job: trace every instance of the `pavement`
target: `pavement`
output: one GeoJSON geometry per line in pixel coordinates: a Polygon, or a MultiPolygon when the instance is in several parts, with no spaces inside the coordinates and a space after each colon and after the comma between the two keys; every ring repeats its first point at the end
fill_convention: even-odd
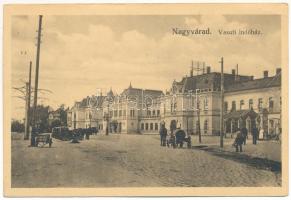
{"type": "Polygon", "coordinates": [[[173,187],[185,186],[198,187],[226,186],[237,187],[255,187],[270,186],[277,187],[281,186],[281,180],[280,143],[272,142],[260,142],[256,145],[249,144],[245,145],[243,153],[236,153],[234,148],[231,147],[232,139],[226,139],[224,149],[218,148],[219,137],[202,137],[202,145],[195,136],[192,138],[193,144],[192,149],[176,149],[165,147],[160,147],[159,135],[138,135],[130,134],[120,135],[101,135],[93,136],[88,140],[81,141],[80,143],[74,144],[67,141],[53,140],[52,148],[45,146],[42,148],[34,148],[28,147],[30,141],[25,141],[14,136],[12,142],[12,187],[22,188],[23,187],[158,187],[162,186],[173,187]],[[270,148],[274,152],[270,153],[270,148]]]}

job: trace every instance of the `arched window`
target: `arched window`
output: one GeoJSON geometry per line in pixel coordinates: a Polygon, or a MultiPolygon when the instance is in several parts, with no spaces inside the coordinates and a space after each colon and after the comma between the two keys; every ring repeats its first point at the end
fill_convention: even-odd
{"type": "Polygon", "coordinates": [[[158,123],[155,123],[155,130],[158,130],[158,123]]]}
{"type": "Polygon", "coordinates": [[[272,112],[273,112],[274,104],[274,102],[271,96],[269,99],[269,111],[272,112]]]}
{"type": "Polygon", "coordinates": [[[227,114],[228,108],[228,102],[224,102],[224,112],[226,112],[227,114]]]}
{"type": "Polygon", "coordinates": [[[236,102],[234,101],[232,101],[232,109],[231,107],[232,111],[234,111],[236,110],[236,102]]]}
{"type": "Polygon", "coordinates": [[[144,123],[141,123],[141,130],[144,130],[144,123]]]}
{"type": "Polygon", "coordinates": [[[244,105],[244,100],[240,100],[240,110],[242,110],[244,105]]]}
{"type": "Polygon", "coordinates": [[[160,110],[157,110],[157,116],[160,116],[160,110]]]}
{"type": "Polygon", "coordinates": [[[249,108],[250,110],[253,109],[253,99],[249,99],[249,108]]]}
{"type": "Polygon", "coordinates": [[[148,123],[146,123],[145,126],[145,130],[148,130],[148,123]]]}
{"type": "Polygon", "coordinates": [[[264,99],[260,98],[258,100],[258,110],[261,111],[263,107],[263,100],[264,99]]]}
{"type": "Polygon", "coordinates": [[[205,97],[204,102],[204,110],[208,110],[208,97],[205,97]]]}
{"type": "Polygon", "coordinates": [[[207,134],[208,130],[208,120],[205,120],[204,123],[204,133],[207,134]]]}
{"type": "Polygon", "coordinates": [[[153,130],[153,123],[150,123],[150,130],[153,130]]]}

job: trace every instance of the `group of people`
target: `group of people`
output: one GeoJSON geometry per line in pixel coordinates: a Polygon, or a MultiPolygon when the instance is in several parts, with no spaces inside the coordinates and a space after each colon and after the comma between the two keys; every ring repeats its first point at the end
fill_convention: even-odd
{"type": "MultiPolygon", "coordinates": [[[[244,127],[238,130],[233,146],[236,148],[236,152],[242,152],[242,146],[243,144],[246,145],[246,142],[248,138],[248,132],[247,128],[244,127]]],[[[252,140],[252,142],[255,146],[257,143],[257,141],[259,137],[259,132],[258,128],[254,126],[251,130],[252,140]]]]}
{"type": "Polygon", "coordinates": [[[192,148],[191,136],[187,134],[184,130],[181,129],[181,126],[177,127],[170,127],[170,133],[168,133],[168,131],[163,122],[160,127],[160,132],[159,130],[160,136],[160,145],[163,146],[171,147],[176,148],[176,147],[183,148],[183,145],[185,141],[187,144],[187,148],[192,148]]]}

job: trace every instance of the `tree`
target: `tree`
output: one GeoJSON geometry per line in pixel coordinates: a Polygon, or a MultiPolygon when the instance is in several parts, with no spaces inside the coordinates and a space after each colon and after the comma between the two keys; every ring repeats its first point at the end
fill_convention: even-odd
{"type": "Polygon", "coordinates": [[[11,132],[16,132],[21,133],[19,132],[24,132],[24,127],[25,129],[24,124],[25,123],[21,123],[21,122],[17,120],[13,120],[11,124],[11,132]]]}
{"type": "Polygon", "coordinates": [[[51,124],[51,128],[57,127],[61,126],[61,121],[58,119],[54,119],[56,120],[53,120],[51,124]]]}
{"type": "Polygon", "coordinates": [[[65,108],[64,104],[62,104],[59,109],[60,115],[60,121],[63,126],[67,126],[67,110],[65,110],[65,108]]]}
{"type": "MultiPolygon", "coordinates": [[[[49,115],[49,106],[39,105],[38,104],[36,111],[36,122],[39,126],[40,130],[40,132],[48,132],[49,130],[49,121],[48,123],[49,115]]],[[[33,116],[33,108],[31,108],[30,113],[31,111],[31,116],[33,116]]],[[[31,123],[34,123],[33,122],[33,120],[31,120],[31,123]]],[[[32,125],[33,125],[33,124],[30,124],[32,125]]]]}

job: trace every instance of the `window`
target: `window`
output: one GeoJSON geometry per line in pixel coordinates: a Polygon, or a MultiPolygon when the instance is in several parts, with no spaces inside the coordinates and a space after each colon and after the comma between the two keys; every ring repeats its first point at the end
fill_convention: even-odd
{"type": "Polygon", "coordinates": [[[141,123],[141,130],[144,130],[144,123],[141,123]]]}
{"type": "Polygon", "coordinates": [[[145,126],[145,130],[148,130],[148,123],[146,123],[145,126]]]}
{"type": "Polygon", "coordinates": [[[244,105],[244,100],[240,100],[240,110],[242,110],[244,105]]]}
{"type": "Polygon", "coordinates": [[[236,102],[234,101],[232,101],[232,106],[231,110],[234,111],[236,110],[236,102]]]}
{"type": "Polygon", "coordinates": [[[175,101],[174,106],[174,111],[176,111],[177,107],[177,103],[175,101]]]}
{"type": "Polygon", "coordinates": [[[153,123],[150,123],[150,130],[153,130],[153,123]]]}
{"type": "Polygon", "coordinates": [[[262,109],[263,104],[263,100],[264,99],[260,98],[258,100],[258,110],[261,111],[262,109]]]}
{"type": "Polygon", "coordinates": [[[197,111],[199,108],[200,110],[200,100],[198,98],[196,106],[197,111]]]}
{"type": "Polygon", "coordinates": [[[269,99],[269,111],[272,112],[273,112],[274,104],[274,102],[271,96],[269,99]]]}
{"type": "Polygon", "coordinates": [[[155,130],[158,130],[158,123],[155,123],[155,130]]]}
{"type": "Polygon", "coordinates": [[[119,110],[119,117],[123,116],[122,115],[122,110],[119,110]]]}
{"type": "Polygon", "coordinates": [[[126,116],[126,110],[123,110],[123,116],[126,116]]]}
{"type": "Polygon", "coordinates": [[[208,110],[208,99],[209,98],[205,97],[204,102],[204,110],[208,110]]]}
{"type": "Polygon", "coordinates": [[[250,110],[253,109],[253,99],[249,99],[249,108],[250,110]]]}
{"type": "Polygon", "coordinates": [[[114,116],[117,117],[117,115],[118,111],[116,110],[114,110],[114,116]]]}
{"type": "Polygon", "coordinates": [[[228,102],[224,102],[224,111],[227,112],[228,110],[228,102]]]}
{"type": "Polygon", "coordinates": [[[153,117],[155,114],[155,110],[153,110],[152,113],[153,117]]]}
{"type": "Polygon", "coordinates": [[[147,110],[147,116],[151,116],[151,111],[149,110],[147,110]]]}
{"type": "Polygon", "coordinates": [[[208,120],[205,120],[204,123],[204,133],[207,134],[208,128],[208,120]]]}
{"type": "Polygon", "coordinates": [[[157,110],[157,116],[161,115],[160,114],[160,110],[157,110]]]}
{"type": "Polygon", "coordinates": [[[130,117],[134,117],[135,115],[135,110],[130,110],[130,117]]]}

